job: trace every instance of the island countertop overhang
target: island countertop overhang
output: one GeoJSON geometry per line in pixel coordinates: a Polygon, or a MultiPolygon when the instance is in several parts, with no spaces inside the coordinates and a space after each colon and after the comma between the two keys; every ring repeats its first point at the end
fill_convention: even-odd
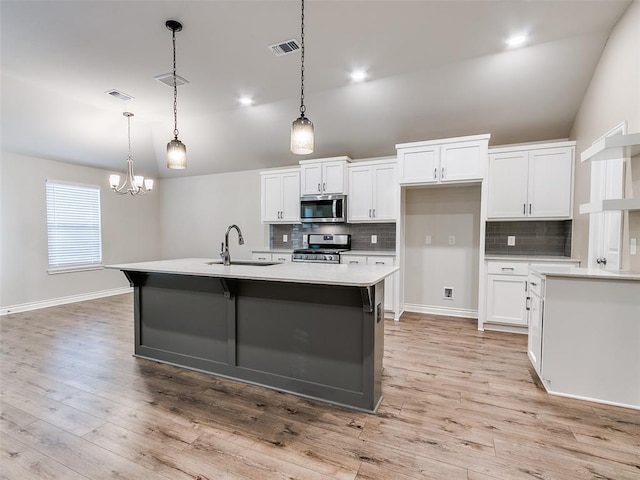
{"type": "Polygon", "coordinates": [[[396,266],[332,264],[295,263],[286,263],[264,266],[208,264],[217,259],[205,258],[185,258],[179,259],[163,260],[109,265],[105,268],[131,271],[224,278],[310,284],[337,285],[357,287],[369,287],[375,285],[400,269],[396,266]]]}

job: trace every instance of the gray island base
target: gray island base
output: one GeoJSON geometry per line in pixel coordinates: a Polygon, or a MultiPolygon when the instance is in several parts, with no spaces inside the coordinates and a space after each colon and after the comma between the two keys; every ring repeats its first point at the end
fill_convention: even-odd
{"type": "MultiPolygon", "coordinates": [[[[231,266],[213,266],[208,275],[171,272],[172,268],[144,268],[145,263],[111,266],[123,270],[134,289],[135,339],[135,356],[218,375],[368,412],[375,412],[382,399],[381,384],[384,332],[383,306],[384,292],[384,277],[394,271],[394,267],[379,267],[371,285],[337,284],[307,283],[311,274],[304,283],[255,278],[262,275],[262,270],[287,270],[284,276],[291,276],[290,270],[298,267],[307,271],[309,267],[300,265],[276,265],[255,267],[231,266]]],[[[342,266],[316,265],[315,269],[342,267],[334,272],[321,272],[319,276],[334,273],[338,276],[347,268],[355,269],[363,266],[342,266]]],[[[146,263],[157,265],[174,261],[146,263]]]]}

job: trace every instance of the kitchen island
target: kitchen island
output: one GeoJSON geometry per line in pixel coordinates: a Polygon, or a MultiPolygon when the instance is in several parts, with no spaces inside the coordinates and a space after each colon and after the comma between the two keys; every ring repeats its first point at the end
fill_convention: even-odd
{"type": "Polygon", "coordinates": [[[281,264],[262,264],[255,262],[225,266],[209,259],[191,258],[115,265],[108,266],[123,271],[134,290],[135,356],[215,374],[369,412],[375,412],[381,400],[381,381],[384,333],[383,311],[384,279],[397,271],[397,267],[289,263],[281,264]]]}

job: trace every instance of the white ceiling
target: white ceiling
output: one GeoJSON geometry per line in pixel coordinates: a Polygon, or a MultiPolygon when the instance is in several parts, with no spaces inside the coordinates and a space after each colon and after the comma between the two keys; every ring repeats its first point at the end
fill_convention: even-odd
{"type": "Polygon", "coordinates": [[[183,176],[292,165],[301,159],[348,155],[355,159],[396,154],[394,144],[491,132],[493,145],[567,137],[608,35],[631,1],[627,0],[527,1],[352,1],[307,0],[305,7],[305,104],[316,131],[316,152],[303,158],[289,153],[289,125],[299,114],[300,54],[275,57],[267,46],[300,36],[300,2],[287,0],[277,1],[8,1],[0,1],[2,123],[1,130],[2,150],[116,170],[124,170],[127,148],[126,111],[132,111],[132,149],[136,173],[154,177],[183,176]],[[164,26],[167,19],[176,19],[185,26],[177,35],[177,73],[191,82],[178,88],[178,137],[187,145],[188,169],[170,172],[165,166],[165,148],[173,132],[172,89],[153,79],[172,70],[171,31],[164,26]],[[532,42],[522,49],[506,50],[503,43],[507,35],[527,31],[532,42]],[[347,75],[353,67],[367,68],[369,81],[351,84],[347,75]],[[126,103],[106,95],[113,88],[135,97],[126,103]],[[242,108],[237,100],[240,94],[252,94],[256,105],[242,108]]]}

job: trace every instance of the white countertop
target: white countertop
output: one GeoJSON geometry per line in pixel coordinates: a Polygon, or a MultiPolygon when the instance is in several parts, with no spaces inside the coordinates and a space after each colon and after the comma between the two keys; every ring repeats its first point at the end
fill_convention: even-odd
{"type": "MultiPolygon", "coordinates": [[[[529,267],[531,271],[547,277],[567,277],[593,279],[622,280],[631,280],[640,281],[640,272],[622,271],[611,271],[598,269],[582,268],[567,266],[560,266],[556,265],[552,266],[538,265],[529,267]]],[[[640,294],[640,289],[638,293],[640,294]]]]}
{"type": "Polygon", "coordinates": [[[219,264],[207,265],[207,262],[220,260],[213,258],[188,258],[168,260],[109,265],[105,268],[146,272],[217,277],[299,283],[303,283],[365,287],[374,285],[400,269],[393,266],[379,266],[335,264],[287,263],[265,266],[236,265],[226,266],[219,264]]]}
{"type": "Polygon", "coordinates": [[[254,253],[266,253],[287,254],[291,254],[293,253],[293,249],[276,249],[278,248],[273,249],[266,247],[262,249],[252,249],[253,254],[254,253]]]}
{"type": "Polygon", "coordinates": [[[558,262],[560,263],[567,262],[571,263],[580,262],[580,259],[562,256],[527,255],[509,255],[489,254],[485,254],[485,261],[519,261],[532,263],[541,262],[558,262]]]}
{"type": "Polygon", "coordinates": [[[396,251],[394,250],[350,250],[342,253],[341,255],[348,256],[346,255],[367,256],[396,256],[396,251]]]}

